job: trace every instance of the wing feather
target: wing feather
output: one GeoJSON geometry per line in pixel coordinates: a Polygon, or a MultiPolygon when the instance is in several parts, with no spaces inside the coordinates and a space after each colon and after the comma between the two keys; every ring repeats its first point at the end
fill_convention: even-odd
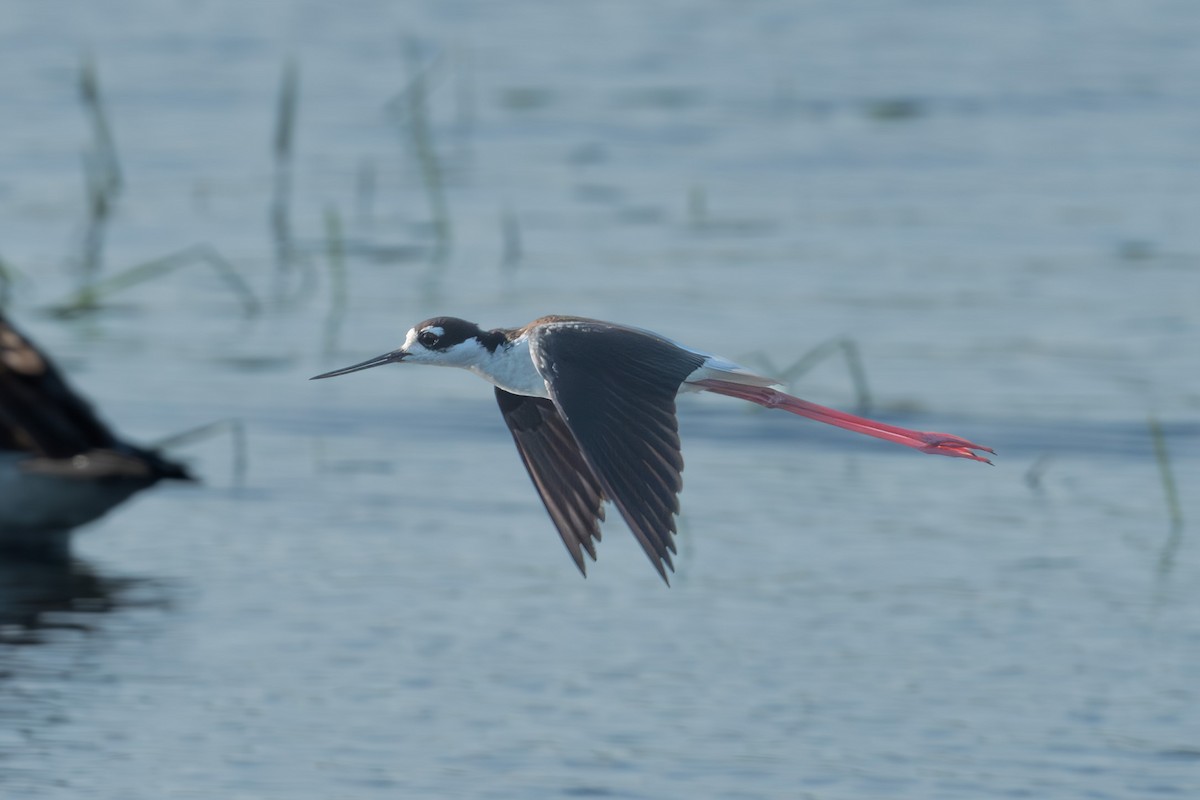
{"type": "Polygon", "coordinates": [[[546,323],[536,327],[530,335],[531,353],[539,373],[544,377],[552,400],[578,444],[579,450],[606,497],[614,502],[659,574],[666,580],[676,548],[673,540],[683,464],[676,417],[675,397],[683,381],[707,359],[647,331],[590,320],[571,319],[546,323]]]}
{"type": "Polygon", "coordinates": [[[580,451],[573,435],[553,402],[547,399],[513,394],[496,387],[495,392],[498,403],[526,469],[576,566],[586,576],[585,551],[594,561],[596,557],[594,542],[601,539],[599,522],[604,519],[603,501],[605,496],[601,485],[580,451]]]}

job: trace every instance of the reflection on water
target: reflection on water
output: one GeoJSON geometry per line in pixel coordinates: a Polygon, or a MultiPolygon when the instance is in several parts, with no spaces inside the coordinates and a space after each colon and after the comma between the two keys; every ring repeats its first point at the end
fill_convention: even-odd
{"type": "Polygon", "coordinates": [[[55,631],[93,632],[103,616],[128,607],[167,606],[168,599],[146,590],[159,585],[151,579],[103,574],[86,561],[78,558],[44,558],[11,556],[0,559],[0,648],[5,646],[42,644],[55,631]]]}
{"type": "Polygon", "coordinates": [[[162,583],[148,578],[108,573],[83,559],[19,557],[0,558],[0,765],[0,795],[7,797],[86,796],[86,786],[72,786],[66,773],[29,766],[28,761],[63,752],[63,734],[98,701],[111,696],[115,682],[113,674],[100,666],[107,654],[129,635],[129,630],[108,630],[123,612],[138,608],[164,609],[170,606],[170,594],[162,583]]]}

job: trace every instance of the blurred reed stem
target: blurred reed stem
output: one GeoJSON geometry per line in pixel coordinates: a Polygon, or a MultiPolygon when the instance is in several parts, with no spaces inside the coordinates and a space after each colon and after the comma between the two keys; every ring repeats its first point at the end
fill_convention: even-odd
{"type": "Polygon", "coordinates": [[[792,384],[801,376],[809,371],[820,362],[836,354],[842,355],[848,368],[855,394],[855,406],[858,414],[869,414],[873,406],[873,399],[869,387],[866,372],[858,346],[855,341],[847,337],[839,337],[819,344],[805,353],[790,366],[786,368],[778,368],[761,350],[748,355],[747,360],[756,362],[763,367],[766,375],[777,379],[791,390],[792,384]]]}
{"type": "Polygon", "coordinates": [[[456,161],[460,166],[469,164],[473,156],[471,147],[476,117],[476,95],[474,81],[473,61],[469,50],[462,48],[455,51],[455,127],[457,143],[457,152],[456,161]]]}
{"type": "Polygon", "coordinates": [[[1027,486],[1032,490],[1039,491],[1042,487],[1042,478],[1052,460],[1052,456],[1048,454],[1041,454],[1029,468],[1024,475],[1024,480],[1027,486]]]}
{"type": "Polygon", "coordinates": [[[290,212],[292,188],[293,157],[299,86],[299,72],[295,59],[289,58],[284,64],[277,103],[275,133],[273,138],[274,178],[273,195],[269,214],[270,226],[275,247],[277,273],[276,278],[276,300],[280,301],[285,293],[284,274],[290,271],[294,257],[294,250],[291,231],[290,212]]]}
{"type": "Polygon", "coordinates": [[[123,181],[117,150],[100,89],[98,75],[93,61],[89,55],[82,62],[79,79],[80,97],[92,125],[94,155],[98,163],[97,175],[103,180],[103,190],[113,197],[122,189],[123,181]]]}
{"type": "Polygon", "coordinates": [[[1176,554],[1182,542],[1184,519],[1164,434],[1161,424],[1155,415],[1151,414],[1148,418],[1148,425],[1158,465],[1170,522],[1168,536],[1164,544],[1159,561],[1159,574],[1166,574],[1172,569],[1176,554]]]}
{"type": "Polygon", "coordinates": [[[144,282],[162,277],[190,264],[199,263],[207,264],[214,269],[241,301],[246,316],[253,316],[261,310],[261,305],[251,289],[235,267],[209,244],[197,244],[184,249],[131,267],[102,281],[93,282],[83,287],[59,304],[50,308],[51,312],[60,317],[73,316],[98,309],[103,298],[144,282]]]}
{"type": "Polygon", "coordinates": [[[80,273],[84,286],[95,280],[102,267],[105,230],[116,200],[122,190],[123,182],[119,159],[100,88],[98,76],[93,60],[87,55],[81,65],[78,85],[81,101],[92,127],[92,142],[82,157],[87,218],[84,229],[80,266],[80,273]]]}
{"type": "Polygon", "coordinates": [[[348,278],[345,263],[345,248],[340,216],[335,208],[326,210],[325,221],[327,252],[330,277],[330,305],[325,324],[325,353],[330,354],[336,351],[348,299],[348,278]]]}
{"type": "Polygon", "coordinates": [[[374,206],[377,189],[376,166],[370,158],[363,158],[360,162],[356,175],[355,188],[355,201],[356,216],[360,226],[369,228],[374,217],[374,206]]]}
{"type": "Polygon", "coordinates": [[[501,213],[500,221],[503,244],[502,246],[501,265],[502,270],[511,273],[516,271],[520,264],[522,257],[522,240],[519,219],[510,209],[504,208],[501,213]]]}
{"type": "Polygon", "coordinates": [[[248,450],[246,440],[245,426],[241,419],[229,419],[212,422],[159,439],[151,445],[154,449],[174,449],[211,438],[222,433],[229,433],[232,441],[232,464],[233,484],[240,487],[244,485],[248,469],[248,450]]]}
{"type": "Polygon", "coordinates": [[[444,264],[449,253],[452,240],[452,227],[445,196],[443,170],[438,160],[429,117],[428,91],[430,67],[422,68],[418,44],[410,39],[405,46],[406,61],[412,78],[403,96],[404,128],[416,161],[428,201],[435,241],[431,261],[435,266],[444,264]]]}

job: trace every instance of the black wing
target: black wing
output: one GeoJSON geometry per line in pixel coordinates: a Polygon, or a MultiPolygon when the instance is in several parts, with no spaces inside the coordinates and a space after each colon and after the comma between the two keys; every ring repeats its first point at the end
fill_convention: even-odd
{"type": "Polygon", "coordinates": [[[90,404],[70,386],[51,360],[0,314],[0,450],[27,453],[37,460],[28,462],[29,468],[47,472],[78,475],[89,471],[94,474],[139,474],[156,480],[160,478],[192,479],[185,468],[151,450],[121,441],[97,415],[90,404]],[[73,457],[88,455],[87,461],[80,462],[73,457]]]}
{"type": "Polygon", "coordinates": [[[586,576],[584,550],[595,560],[596,554],[593,540],[601,539],[599,523],[604,517],[603,503],[604,494],[599,482],[588,465],[567,425],[551,400],[513,394],[496,387],[495,392],[498,403],[526,468],[577,567],[586,576]]]}
{"type": "Polygon", "coordinates": [[[0,450],[15,450],[52,458],[65,458],[94,449],[115,447],[117,443],[110,429],[97,417],[89,403],[71,389],[51,361],[4,318],[0,315],[0,450]]]}
{"type": "Polygon", "coordinates": [[[531,351],[536,367],[547,383],[551,396],[605,493],[615,504],[660,575],[667,581],[666,568],[674,569],[670,555],[676,551],[673,539],[683,465],[676,416],[675,397],[681,384],[707,358],[648,332],[590,320],[554,321],[536,328],[531,338],[531,351]]]}

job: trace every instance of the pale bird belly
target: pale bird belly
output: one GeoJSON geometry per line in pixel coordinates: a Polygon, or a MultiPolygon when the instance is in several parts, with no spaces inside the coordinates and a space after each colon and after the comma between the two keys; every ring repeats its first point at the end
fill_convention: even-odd
{"type": "Polygon", "coordinates": [[[484,364],[474,365],[470,369],[494,385],[513,394],[546,398],[549,396],[545,381],[534,365],[526,342],[519,339],[505,351],[497,351],[498,354],[503,353],[502,357],[497,357],[484,364]]]}

